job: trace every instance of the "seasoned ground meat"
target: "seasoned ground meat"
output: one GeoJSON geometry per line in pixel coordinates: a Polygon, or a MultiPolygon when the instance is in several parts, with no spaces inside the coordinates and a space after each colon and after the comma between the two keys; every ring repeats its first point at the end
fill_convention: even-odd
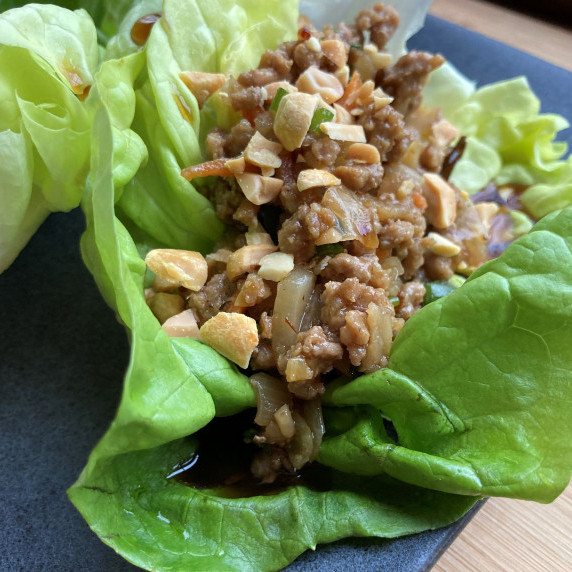
{"type": "Polygon", "coordinates": [[[383,49],[390,38],[394,35],[399,23],[399,16],[393,7],[379,4],[372,8],[360,11],[356,19],[356,26],[360,35],[360,43],[364,44],[364,32],[369,31],[371,41],[381,50],[383,49]]]}
{"type": "Polygon", "coordinates": [[[253,370],[268,371],[276,368],[276,363],[273,351],[272,352],[271,343],[267,340],[262,340],[255,349],[252,355],[251,362],[251,367],[253,370]]]}
{"type": "Polygon", "coordinates": [[[331,228],[335,228],[338,224],[338,219],[330,209],[318,203],[313,203],[309,206],[304,204],[298,208],[295,214],[284,222],[278,234],[278,238],[280,249],[285,252],[293,254],[295,263],[300,263],[308,261],[313,255],[315,251],[315,245],[319,238],[331,228]]]}
{"type": "Polygon", "coordinates": [[[232,158],[242,153],[248,144],[254,133],[254,129],[246,119],[241,119],[230,131],[224,146],[226,156],[232,158]]]}
{"type": "Polygon", "coordinates": [[[293,52],[293,59],[300,73],[312,66],[320,67],[320,65],[322,58],[322,52],[313,50],[307,43],[303,42],[296,46],[293,52]]]}
{"type": "Polygon", "coordinates": [[[378,163],[374,164],[355,164],[339,166],[334,170],[334,174],[341,179],[342,183],[347,187],[353,190],[361,192],[367,192],[377,189],[381,183],[383,175],[383,167],[378,163]]]}
{"type": "Polygon", "coordinates": [[[254,124],[255,130],[262,134],[262,135],[268,139],[274,139],[275,137],[273,130],[273,123],[274,117],[270,111],[263,111],[256,116],[254,120],[254,124]]]}
{"type": "Polygon", "coordinates": [[[272,295],[272,290],[260,276],[256,273],[250,273],[242,284],[240,285],[238,295],[235,301],[236,306],[241,307],[250,307],[258,304],[272,295]]]}
{"type": "Polygon", "coordinates": [[[406,320],[408,319],[421,307],[425,293],[425,287],[422,283],[415,281],[404,283],[401,288],[398,295],[400,303],[396,311],[397,316],[406,320]]]}
{"type": "Polygon", "coordinates": [[[425,254],[424,261],[424,270],[428,279],[431,280],[447,280],[453,276],[454,272],[452,266],[452,259],[447,257],[439,256],[429,252],[425,254]]]}
{"type": "Polygon", "coordinates": [[[405,243],[410,243],[415,235],[415,226],[410,222],[403,220],[394,220],[390,219],[381,224],[381,231],[378,235],[380,240],[380,246],[383,248],[393,248],[405,243]]]}
{"type": "Polygon", "coordinates": [[[281,45],[275,51],[267,50],[262,56],[260,62],[260,68],[273,68],[281,79],[285,79],[291,70],[293,65],[292,52],[298,42],[289,42],[281,45]]]}
{"type": "Polygon", "coordinates": [[[425,170],[437,173],[441,171],[447,150],[437,143],[435,137],[431,135],[429,138],[428,144],[422,152],[419,158],[419,163],[425,170]]]}
{"type": "Polygon", "coordinates": [[[293,254],[295,263],[305,262],[313,256],[315,251],[315,244],[309,231],[304,223],[306,215],[310,212],[310,207],[302,204],[293,216],[285,220],[278,232],[278,243],[281,251],[293,254]]]}
{"type": "Polygon", "coordinates": [[[231,301],[236,291],[236,284],[229,281],[225,272],[212,276],[200,291],[191,293],[188,298],[188,305],[193,311],[200,326],[208,320],[221,311],[225,305],[231,301]]]}
{"type": "Polygon", "coordinates": [[[395,249],[395,255],[401,260],[404,271],[403,276],[403,280],[411,280],[423,265],[425,260],[424,253],[425,251],[423,246],[421,237],[411,239],[413,240],[408,244],[395,249]]]}
{"type": "Polygon", "coordinates": [[[306,331],[299,333],[295,344],[292,348],[286,367],[287,380],[292,365],[298,371],[307,372],[307,377],[300,379],[296,379],[293,381],[304,381],[313,379],[317,377],[321,374],[330,371],[333,367],[334,362],[342,359],[343,355],[343,349],[336,337],[330,333],[325,331],[321,326],[315,326],[306,331]]]}
{"type": "Polygon", "coordinates": [[[350,277],[356,278],[363,284],[367,284],[377,288],[383,288],[387,286],[388,278],[377,258],[375,255],[367,255],[359,257],[345,253],[341,253],[332,257],[328,262],[325,268],[319,274],[327,281],[340,281],[350,277]]]}
{"type": "Polygon", "coordinates": [[[218,218],[224,221],[232,219],[233,215],[241,203],[244,197],[235,181],[231,181],[227,179],[219,179],[210,190],[210,198],[214,198],[215,205],[215,211],[218,218]]]}
{"type": "Polygon", "coordinates": [[[281,75],[272,67],[265,67],[252,70],[243,73],[238,76],[238,81],[243,87],[260,86],[264,86],[280,79],[281,75]]]}
{"type": "Polygon", "coordinates": [[[442,65],[445,61],[443,57],[425,52],[411,51],[403,56],[392,66],[380,71],[377,83],[381,85],[386,93],[394,97],[392,107],[405,116],[417,109],[422,100],[422,89],[428,79],[429,73],[442,65]]]}
{"type": "Polygon", "coordinates": [[[206,151],[209,158],[215,159],[219,159],[225,157],[225,152],[224,147],[227,137],[226,132],[220,128],[216,127],[208,133],[206,140],[206,151]]]}
{"type": "Polygon", "coordinates": [[[364,129],[368,143],[374,145],[378,150],[380,154],[382,163],[398,161],[404,155],[412,140],[412,135],[406,126],[402,114],[392,107],[388,105],[376,111],[374,104],[370,104],[358,118],[358,123],[362,125],[364,129]]]}
{"type": "Polygon", "coordinates": [[[345,325],[340,328],[340,340],[344,345],[347,348],[351,364],[356,367],[360,365],[366,353],[367,347],[370,337],[370,333],[367,324],[367,313],[362,311],[350,310],[345,314],[345,325]]]}
{"type": "Polygon", "coordinates": [[[320,137],[312,140],[308,150],[305,151],[303,155],[308,167],[319,169],[327,169],[334,166],[341,150],[341,146],[338,142],[327,137],[320,137]]]}
{"type": "Polygon", "coordinates": [[[321,318],[335,333],[346,324],[345,315],[349,310],[357,310],[365,312],[368,306],[372,302],[380,306],[391,307],[393,314],[393,306],[389,303],[384,290],[361,284],[357,278],[349,278],[341,282],[330,281],[325,286],[325,290],[321,298],[324,305],[321,311],[321,318]]]}
{"type": "Polygon", "coordinates": [[[266,100],[266,91],[264,88],[257,86],[244,87],[235,80],[230,80],[229,93],[232,105],[237,110],[255,110],[263,107],[266,100]]]}
{"type": "Polygon", "coordinates": [[[361,45],[363,40],[356,28],[355,25],[348,25],[344,23],[340,23],[335,29],[331,26],[326,26],[324,29],[324,39],[339,39],[349,46],[350,45],[361,45]]]}
{"type": "Polygon", "coordinates": [[[243,198],[239,205],[236,209],[232,216],[232,219],[248,227],[255,228],[258,224],[258,218],[259,206],[251,203],[247,199],[243,198]]]}

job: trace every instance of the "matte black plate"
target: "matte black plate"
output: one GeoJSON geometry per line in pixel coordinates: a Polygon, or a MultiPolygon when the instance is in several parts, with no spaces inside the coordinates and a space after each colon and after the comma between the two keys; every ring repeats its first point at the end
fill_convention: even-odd
{"type": "MultiPolygon", "coordinates": [[[[78,245],[84,222],[78,210],[70,214],[57,214],[50,217],[10,269],[0,277],[0,321],[3,331],[0,341],[0,537],[0,570],[88,571],[93,572],[135,569],[98,540],[66,497],[65,491],[74,482],[93,447],[113,417],[120,395],[122,377],[128,361],[128,346],[124,332],[101,298],[81,261],[78,245]]],[[[524,73],[543,101],[543,109],[572,117],[572,75],[565,71],[436,18],[429,18],[426,28],[411,41],[411,47],[441,52],[470,77],[482,84],[524,73]]],[[[395,540],[348,540],[320,547],[315,553],[306,553],[291,566],[292,570],[386,570],[416,572],[430,568],[469,520],[471,514],[448,528],[395,540]]]]}

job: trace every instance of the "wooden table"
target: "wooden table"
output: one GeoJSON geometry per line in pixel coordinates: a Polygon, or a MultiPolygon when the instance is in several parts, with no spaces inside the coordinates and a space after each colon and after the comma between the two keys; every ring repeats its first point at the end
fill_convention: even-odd
{"type": "MultiPolygon", "coordinates": [[[[439,572],[476,572],[503,571],[526,572],[531,571],[572,572],[572,485],[551,505],[497,498],[489,500],[432,569],[439,572]]],[[[572,31],[528,17],[480,0],[435,0],[431,10],[432,14],[505,43],[550,62],[572,71],[572,31]]]]}

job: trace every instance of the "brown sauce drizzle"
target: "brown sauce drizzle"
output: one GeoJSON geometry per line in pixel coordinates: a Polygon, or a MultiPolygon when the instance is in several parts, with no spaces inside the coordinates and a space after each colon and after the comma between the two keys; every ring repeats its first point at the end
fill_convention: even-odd
{"type": "Polygon", "coordinates": [[[173,467],[166,478],[172,478],[185,485],[201,490],[209,489],[218,496],[226,498],[245,498],[255,496],[276,494],[291,486],[304,486],[316,491],[326,491],[332,488],[332,470],[316,463],[310,463],[297,474],[282,474],[271,484],[262,483],[251,474],[250,467],[253,456],[260,449],[244,436],[254,428],[252,410],[248,410],[240,414],[225,418],[216,418],[194,435],[200,441],[196,452],[173,467]]]}
{"type": "Polygon", "coordinates": [[[155,23],[162,15],[154,13],[145,15],[138,19],[133,26],[130,34],[132,40],[136,45],[141,46],[145,44],[150,34],[152,28],[155,23]]]}

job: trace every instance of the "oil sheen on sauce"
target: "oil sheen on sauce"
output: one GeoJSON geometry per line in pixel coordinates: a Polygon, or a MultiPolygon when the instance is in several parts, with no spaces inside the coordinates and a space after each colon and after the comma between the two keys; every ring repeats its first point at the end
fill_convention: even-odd
{"type": "Polygon", "coordinates": [[[251,475],[250,466],[254,455],[259,449],[255,444],[251,443],[247,437],[249,433],[254,434],[253,410],[226,418],[216,418],[193,436],[198,440],[198,447],[193,455],[174,466],[168,475],[167,479],[175,479],[182,484],[198,489],[208,489],[218,496],[228,498],[242,498],[255,496],[276,494],[292,486],[302,486],[317,491],[325,491],[331,489],[332,479],[332,470],[316,463],[310,463],[297,474],[280,475],[274,483],[268,484],[262,483],[251,475]]]}

